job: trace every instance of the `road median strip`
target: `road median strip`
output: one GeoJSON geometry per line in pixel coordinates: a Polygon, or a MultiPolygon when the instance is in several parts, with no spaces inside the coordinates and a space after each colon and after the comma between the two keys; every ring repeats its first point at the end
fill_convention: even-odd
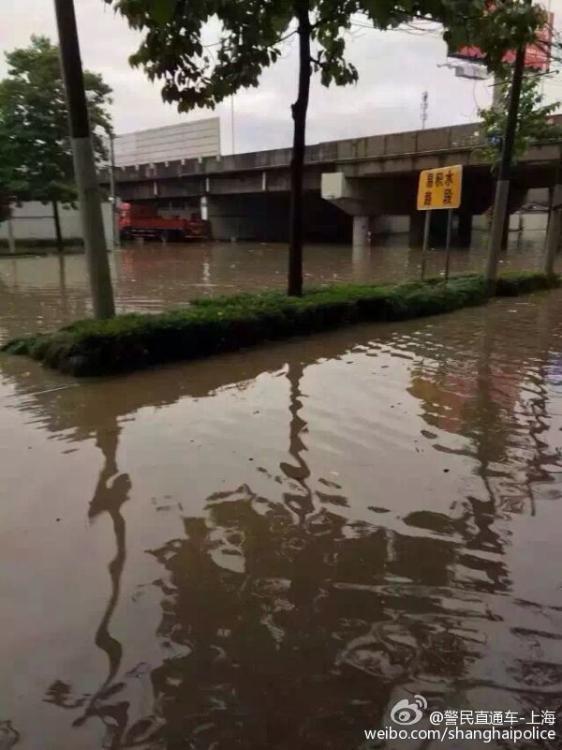
{"type": "MultiPolygon", "coordinates": [[[[2,349],[5,353],[29,356],[55,369],[77,376],[94,376],[120,373],[174,361],[186,361],[257,345],[269,341],[314,333],[360,322],[406,320],[449,312],[465,307],[485,304],[489,298],[483,277],[474,275],[452,277],[446,285],[441,279],[390,285],[337,285],[308,291],[300,298],[288,297],[277,291],[193,300],[188,307],[155,314],[127,314],[101,321],[91,319],[76,322],[53,333],[31,335],[9,341],[2,349]]],[[[513,296],[560,286],[560,277],[529,272],[503,274],[497,281],[495,296],[513,296]]]]}

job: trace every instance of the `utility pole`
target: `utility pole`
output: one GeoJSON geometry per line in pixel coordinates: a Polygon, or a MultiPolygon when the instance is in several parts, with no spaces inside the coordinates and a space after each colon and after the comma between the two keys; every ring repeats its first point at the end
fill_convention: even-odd
{"type": "Polygon", "coordinates": [[[54,0],[59,37],[61,62],[69,113],[69,121],[75,171],[86,256],[92,297],[94,317],[100,319],[113,317],[115,313],[113,294],[101,207],[101,202],[91,138],[90,128],[74,6],[74,0],[54,0]]]}
{"type": "Polygon", "coordinates": [[[501,248],[508,206],[513,152],[518,121],[519,106],[524,69],[526,44],[520,44],[517,50],[513,70],[506,123],[502,146],[502,150],[496,186],[492,223],[489,240],[487,265],[485,271],[485,278],[491,291],[496,284],[498,259],[501,248]]]}
{"type": "Polygon", "coordinates": [[[119,209],[117,203],[115,172],[115,149],[114,147],[115,137],[112,131],[109,136],[110,158],[110,182],[111,204],[112,233],[113,247],[117,249],[120,245],[119,209]]]}
{"type": "Polygon", "coordinates": [[[235,127],[235,114],[234,99],[234,95],[231,95],[231,134],[232,154],[234,155],[236,152],[235,127]]]}
{"type": "Polygon", "coordinates": [[[424,131],[428,117],[428,109],[429,105],[428,102],[428,92],[427,90],[422,93],[421,104],[421,129],[424,131]]]}

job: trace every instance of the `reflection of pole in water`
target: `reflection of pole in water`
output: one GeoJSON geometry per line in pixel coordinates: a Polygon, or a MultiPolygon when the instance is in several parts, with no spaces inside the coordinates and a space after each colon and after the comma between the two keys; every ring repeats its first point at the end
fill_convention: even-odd
{"type": "Polygon", "coordinates": [[[531,452],[525,477],[525,484],[529,497],[530,513],[533,517],[536,513],[536,503],[533,483],[540,481],[552,481],[552,475],[544,466],[555,462],[557,458],[548,451],[548,441],[542,440],[540,436],[549,431],[548,396],[548,369],[553,323],[549,313],[557,311],[558,301],[551,293],[539,302],[537,320],[537,338],[540,348],[539,354],[534,356],[534,360],[538,362],[536,375],[532,379],[533,386],[536,390],[536,394],[529,399],[529,410],[531,414],[531,422],[529,426],[529,436],[535,449],[531,452]]]}
{"type": "Polygon", "coordinates": [[[206,286],[210,284],[212,280],[211,265],[211,255],[206,244],[203,249],[202,277],[202,283],[206,286]]]}
{"type": "Polygon", "coordinates": [[[107,654],[109,664],[108,675],[89,702],[83,715],[74,724],[79,726],[92,716],[98,716],[104,723],[112,740],[103,747],[116,748],[120,746],[121,737],[126,728],[128,703],[123,701],[109,705],[102,705],[102,701],[114,693],[113,682],[118,672],[121,662],[123,649],[121,643],[111,635],[109,628],[110,622],[118,602],[120,591],[120,584],[126,557],[125,530],[125,522],[121,512],[121,507],[128,499],[131,486],[129,475],[118,473],[117,457],[119,429],[115,423],[114,428],[98,430],[96,443],[104,455],[104,464],[99,476],[95,492],[89,508],[89,518],[93,519],[107,511],[112,521],[116,544],[116,554],[108,566],[111,583],[111,593],[95,636],[95,644],[107,654]]]}
{"type": "Polygon", "coordinates": [[[491,363],[491,356],[495,346],[492,317],[489,313],[484,315],[484,325],[480,351],[476,364],[477,376],[477,401],[479,402],[478,417],[482,422],[478,425],[475,438],[475,455],[479,465],[478,471],[489,499],[491,513],[495,513],[497,509],[497,501],[491,480],[493,473],[490,469],[490,456],[494,449],[493,441],[498,438],[493,435],[492,428],[496,423],[501,424],[497,411],[498,407],[491,393],[493,374],[491,363]]]}
{"type": "Polygon", "coordinates": [[[16,246],[14,230],[12,205],[8,206],[8,215],[6,223],[7,223],[8,241],[9,250],[12,255],[16,253],[16,246]]]}
{"type": "Polygon", "coordinates": [[[67,287],[66,286],[66,259],[64,253],[58,253],[57,255],[59,271],[59,286],[61,305],[61,310],[63,319],[67,319],[69,316],[67,287]]]}
{"type": "MultiPolygon", "coordinates": [[[[549,298],[538,303],[535,341],[539,342],[534,349],[531,362],[523,354],[523,361],[518,363],[511,356],[506,360],[505,369],[512,362],[521,368],[517,382],[519,410],[526,413],[526,434],[533,445],[527,451],[529,459],[524,459],[523,480],[516,483],[524,487],[531,515],[536,512],[533,482],[549,480],[549,473],[542,468],[553,460],[548,451],[548,444],[539,437],[548,430],[548,409],[547,366],[551,332],[549,316],[549,298]],[[525,380],[532,382],[532,388],[525,387],[525,380]],[[530,391],[531,397],[523,397],[530,391]]],[[[479,471],[493,506],[497,508],[497,500],[492,485],[496,472],[489,467],[494,458],[504,462],[507,454],[510,425],[504,425],[497,394],[492,392],[497,380],[492,367],[496,345],[499,339],[494,337],[495,320],[492,316],[486,315],[481,355],[478,361],[480,414],[482,421],[476,454],[480,464],[479,471]]],[[[515,410],[515,405],[510,406],[510,417],[512,421],[520,421],[515,410]]],[[[515,377],[516,367],[510,376],[515,377]]]]}
{"type": "Polygon", "coordinates": [[[298,493],[284,493],[285,502],[292,511],[298,516],[302,523],[314,509],[311,490],[308,485],[307,481],[311,473],[303,455],[307,448],[303,441],[302,436],[307,427],[307,423],[300,415],[302,407],[302,394],[300,388],[300,382],[305,369],[302,363],[294,364],[288,363],[287,378],[290,385],[290,398],[289,407],[290,417],[289,440],[289,452],[296,464],[282,463],[281,468],[285,475],[299,484],[302,491],[298,493]]]}
{"type": "Polygon", "coordinates": [[[10,720],[0,721],[0,746],[1,750],[10,750],[18,744],[21,738],[21,734],[16,730],[10,720]]]}
{"type": "Polygon", "coordinates": [[[18,265],[18,261],[16,257],[11,257],[12,277],[12,289],[15,293],[19,291],[19,284],[18,265]]]}

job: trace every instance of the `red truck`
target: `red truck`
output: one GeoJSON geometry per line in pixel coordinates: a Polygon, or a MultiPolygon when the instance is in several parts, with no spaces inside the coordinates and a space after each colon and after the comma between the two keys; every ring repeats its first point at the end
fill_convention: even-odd
{"type": "Polygon", "coordinates": [[[120,236],[123,241],[134,238],[159,239],[165,241],[203,240],[210,238],[210,227],[209,222],[203,220],[196,214],[187,219],[179,216],[167,218],[160,216],[154,206],[141,204],[121,203],[119,217],[119,226],[120,236]]]}

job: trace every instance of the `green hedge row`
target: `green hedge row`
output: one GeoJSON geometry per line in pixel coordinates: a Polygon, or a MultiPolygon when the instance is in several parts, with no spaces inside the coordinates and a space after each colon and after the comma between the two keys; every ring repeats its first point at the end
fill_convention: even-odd
{"type": "MultiPolygon", "coordinates": [[[[341,285],[309,291],[302,298],[292,298],[276,292],[194,300],[188,307],[159,314],[127,314],[104,321],[86,320],[77,322],[54,333],[36,335],[13,340],[2,348],[6,353],[27,355],[61,371],[79,376],[124,372],[165,362],[194,359],[222,352],[236,350],[266,341],[321,331],[361,321],[397,321],[448,312],[464,307],[486,303],[488,296],[484,279],[478,275],[453,277],[446,285],[441,279],[385,286],[341,285]]],[[[501,276],[496,287],[496,296],[510,296],[558,286],[560,279],[536,273],[517,273],[501,276]]]]}

